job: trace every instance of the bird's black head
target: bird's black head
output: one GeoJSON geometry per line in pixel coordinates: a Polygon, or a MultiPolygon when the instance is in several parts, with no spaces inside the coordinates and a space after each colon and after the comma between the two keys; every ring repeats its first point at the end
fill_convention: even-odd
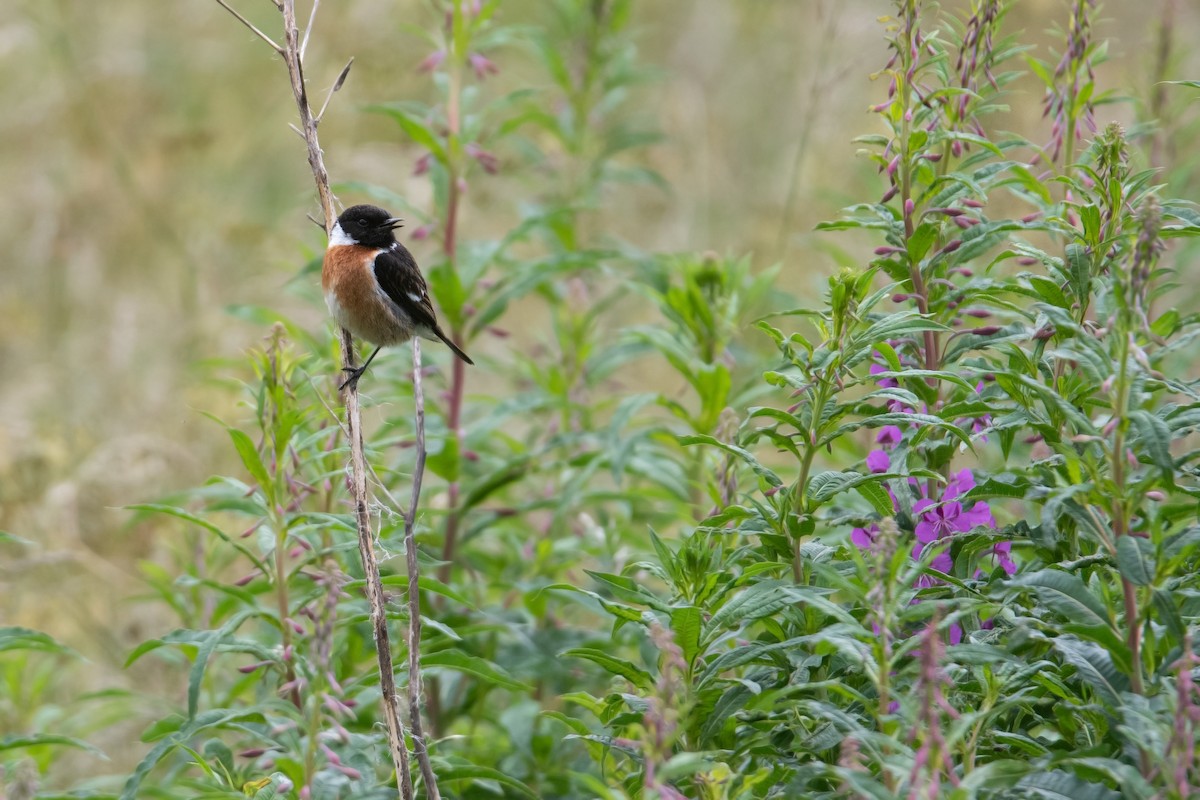
{"type": "Polygon", "coordinates": [[[337,224],[331,236],[331,244],[356,244],[371,247],[386,248],[395,242],[393,230],[401,226],[401,220],[392,216],[385,210],[376,206],[364,204],[350,207],[339,216],[337,224]]]}

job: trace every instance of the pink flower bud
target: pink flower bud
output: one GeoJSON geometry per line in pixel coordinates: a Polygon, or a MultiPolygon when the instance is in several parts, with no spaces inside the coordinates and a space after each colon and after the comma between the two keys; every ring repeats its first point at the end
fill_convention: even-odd
{"type": "Polygon", "coordinates": [[[443,50],[437,50],[421,61],[417,68],[418,72],[431,72],[443,63],[447,53],[443,50]]]}
{"type": "Polygon", "coordinates": [[[498,67],[490,60],[484,56],[478,53],[472,53],[468,55],[468,60],[477,78],[481,80],[485,79],[487,75],[493,75],[499,72],[498,67]]]}
{"type": "Polygon", "coordinates": [[[1156,502],[1161,502],[1165,500],[1166,496],[1163,492],[1156,490],[1151,490],[1146,493],[1146,498],[1156,502]]]}

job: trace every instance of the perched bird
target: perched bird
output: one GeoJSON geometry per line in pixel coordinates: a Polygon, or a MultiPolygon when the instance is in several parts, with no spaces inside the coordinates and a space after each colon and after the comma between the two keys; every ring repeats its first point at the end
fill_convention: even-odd
{"type": "Polygon", "coordinates": [[[416,335],[429,340],[440,340],[468,365],[474,363],[439,327],[425,281],[411,253],[395,239],[394,231],[402,222],[377,206],[357,205],[343,211],[331,232],[322,270],[322,286],[328,307],[335,320],[355,336],[376,345],[376,349],[360,368],[343,368],[351,374],[339,388],[356,383],[382,347],[404,343],[416,335]]]}

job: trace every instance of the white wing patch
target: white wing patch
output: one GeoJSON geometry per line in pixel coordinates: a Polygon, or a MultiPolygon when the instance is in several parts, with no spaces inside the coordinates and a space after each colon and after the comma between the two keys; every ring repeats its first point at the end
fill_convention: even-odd
{"type": "Polygon", "coordinates": [[[419,294],[412,292],[408,292],[407,294],[410,299],[414,302],[420,304],[422,303],[424,298],[424,294],[419,294]]]}

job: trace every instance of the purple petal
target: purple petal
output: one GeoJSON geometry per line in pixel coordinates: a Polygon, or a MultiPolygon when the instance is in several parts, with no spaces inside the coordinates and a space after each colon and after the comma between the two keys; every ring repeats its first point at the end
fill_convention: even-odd
{"type": "Polygon", "coordinates": [[[873,547],[878,531],[878,527],[873,525],[868,529],[856,528],[852,530],[851,537],[851,541],[861,549],[869,550],[873,547]]]}
{"type": "Polygon", "coordinates": [[[890,458],[886,452],[882,450],[875,450],[870,452],[866,458],[866,464],[870,472],[875,473],[882,473],[887,472],[890,467],[890,458]]]}
{"type": "Polygon", "coordinates": [[[888,425],[880,428],[876,438],[876,442],[881,445],[889,447],[897,444],[902,441],[903,433],[898,426],[888,425]]]}
{"type": "Polygon", "coordinates": [[[928,521],[922,520],[915,527],[915,534],[918,541],[923,544],[928,544],[938,540],[938,529],[936,524],[928,521]]]}

